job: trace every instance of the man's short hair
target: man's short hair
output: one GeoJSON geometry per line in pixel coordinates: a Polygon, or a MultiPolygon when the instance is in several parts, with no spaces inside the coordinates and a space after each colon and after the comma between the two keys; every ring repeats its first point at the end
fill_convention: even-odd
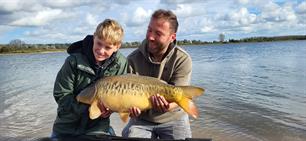
{"type": "Polygon", "coordinates": [[[176,33],[178,29],[178,24],[179,26],[178,22],[177,17],[173,12],[169,10],[159,9],[160,10],[156,10],[152,15],[151,20],[154,19],[162,19],[166,20],[170,23],[170,27],[174,33],[176,33]]]}
{"type": "Polygon", "coordinates": [[[118,45],[121,44],[123,37],[124,33],[123,29],[119,23],[114,20],[110,19],[106,19],[98,25],[94,34],[94,36],[109,43],[114,45],[118,45]]]}

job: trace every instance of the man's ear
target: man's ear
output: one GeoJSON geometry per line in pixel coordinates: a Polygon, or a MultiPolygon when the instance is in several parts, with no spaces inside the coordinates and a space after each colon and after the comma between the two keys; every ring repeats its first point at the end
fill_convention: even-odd
{"type": "Polygon", "coordinates": [[[171,37],[169,38],[171,38],[171,42],[174,42],[172,41],[176,40],[176,33],[172,33],[171,37]]]}

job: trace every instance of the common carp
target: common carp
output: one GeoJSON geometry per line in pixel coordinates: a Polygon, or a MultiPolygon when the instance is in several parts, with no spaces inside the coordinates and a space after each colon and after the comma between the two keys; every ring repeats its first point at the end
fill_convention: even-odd
{"type": "Polygon", "coordinates": [[[84,90],[76,97],[79,102],[85,103],[90,105],[89,112],[89,117],[92,119],[98,118],[101,114],[101,112],[98,107],[98,103],[101,102],[103,103],[105,107],[109,108],[111,111],[119,113],[121,119],[125,122],[128,120],[129,112],[130,107],[138,107],[142,112],[153,107],[150,101],[150,98],[152,95],[159,94],[165,97],[168,102],[174,102],[178,104],[182,109],[196,119],[199,116],[197,108],[192,100],[192,97],[201,95],[204,93],[204,89],[199,87],[189,86],[175,86],[167,84],[166,82],[153,77],[146,76],[142,76],[131,74],[127,74],[125,75],[110,76],[98,80],[91,86],[84,90]]]}

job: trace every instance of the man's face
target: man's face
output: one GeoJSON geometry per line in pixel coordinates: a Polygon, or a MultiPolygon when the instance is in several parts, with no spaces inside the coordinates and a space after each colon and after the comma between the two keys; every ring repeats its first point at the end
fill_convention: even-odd
{"type": "Polygon", "coordinates": [[[151,20],[148,27],[146,37],[148,41],[148,51],[152,54],[154,55],[161,54],[165,53],[170,43],[174,41],[176,38],[176,33],[173,32],[170,28],[170,23],[167,21],[163,19],[151,19],[151,20]]]}
{"type": "Polygon", "coordinates": [[[115,52],[119,49],[120,45],[114,45],[107,42],[98,38],[99,37],[94,37],[93,53],[96,61],[98,62],[103,61],[107,59],[115,52]]]}

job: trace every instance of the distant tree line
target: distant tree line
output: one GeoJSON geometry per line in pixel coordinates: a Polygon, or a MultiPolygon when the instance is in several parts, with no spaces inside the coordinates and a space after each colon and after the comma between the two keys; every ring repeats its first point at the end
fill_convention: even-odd
{"type": "MultiPolygon", "coordinates": [[[[55,51],[64,51],[72,44],[70,43],[65,43],[45,44],[27,44],[23,41],[19,39],[16,39],[9,42],[11,43],[2,45],[0,43],[0,53],[27,53],[36,52],[55,51]]],[[[197,40],[186,40],[188,39],[181,40],[177,40],[177,44],[180,45],[194,45],[213,44],[230,43],[251,42],[261,42],[274,41],[295,40],[306,40],[306,35],[298,35],[286,36],[266,37],[255,37],[245,38],[237,40],[233,39],[228,39],[230,40],[226,41],[223,39],[225,38],[223,34],[221,35],[220,33],[219,37],[219,41],[212,41],[212,42],[197,40]]],[[[141,43],[136,41],[134,42],[125,42],[122,44],[122,48],[134,48],[138,47],[141,43]]]]}
{"type": "Polygon", "coordinates": [[[19,39],[17,39],[12,41],[8,44],[4,45],[0,45],[0,53],[27,53],[36,52],[53,51],[61,51],[66,50],[69,45],[70,47],[70,44],[68,43],[63,44],[59,43],[51,44],[26,44],[22,41],[19,41],[19,39]]]}
{"type": "Polygon", "coordinates": [[[295,35],[293,36],[284,36],[268,37],[255,37],[245,38],[237,40],[233,39],[229,39],[228,43],[229,42],[232,43],[247,42],[263,42],[278,41],[293,40],[306,40],[306,35],[295,35]]]}
{"type": "Polygon", "coordinates": [[[233,43],[250,42],[265,42],[278,41],[295,40],[306,40],[306,35],[298,35],[284,36],[266,37],[256,37],[244,38],[236,40],[234,39],[230,39],[227,41],[225,41],[225,36],[224,34],[220,34],[219,37],[219,41],[210,41],[212,42],[197,40],[188,40],[186,39],[178,41],[177,42],[178,45],[195,45],[212,44],[229,43],[233,43]]]}

